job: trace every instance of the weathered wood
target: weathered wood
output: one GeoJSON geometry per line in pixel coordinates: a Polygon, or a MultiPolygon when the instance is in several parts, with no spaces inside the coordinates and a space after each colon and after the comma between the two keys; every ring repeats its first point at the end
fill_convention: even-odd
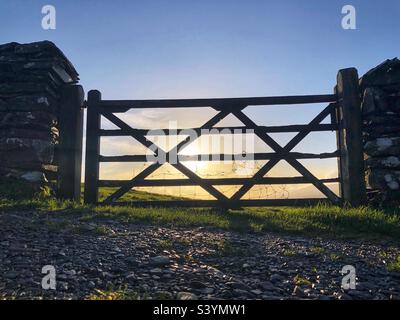
{"type": "Polygon", "coordinates": [[[88,113],[88,132],[91,126],[92,139],[90,143],[88,134],[87,144],[91,144],[87,150],[87,158],[91,164],[86,165],[93,168],[87,170],[88,181],[87,192],[85,187],[85,201],[92,203],[98,203],[97,191],[99,186],[120,187],[105,200],[103,204],[127,204],[115,201],[134,187],[145,186],[200,186],[217,199],[215,200],[149,201],[136,201],[133,205],[158,206],[216,206],[229,207],[271,205],[296,205],[316,203],[328,199],[316,199],[242,200],[242,195],[255,185],[313,183],[331,202],[340,203],[339,199],[324,183],[337,183],[339,178],[327,179],[318,179],[313,175],[300,163],[296,159],[330,158],[339,156],[339,151],[319,154],[290,152],[305,136],[314,131],[330,131],[337,130],[338,126],[333,120],[331,124],[321,124],[321,121],[336,110],[337,95],[290,96],[282,97],[215,99],[148,100],[101,100],[100,93],[96,91],[89,93],[95,97],[88,100],[88,109],[93,109],[90,118],[88,113]],[[209,134],[218,134],[217,130],[229,130],[235,133],[241,133],[253,129],[257,135],[273,149],[275,153],[263,153],[253,154],[254,160],[269,160],[267,164],[251,178],[203,179],[186,167],[182,161],[222,160],[237,157],[243,158],[243,155],[180,155],[177,163],[170,163],[177,169],[189,178],[187,179],[157,180],[146,178],[163,164],[153,163],[131,180],[126,181],[110,180],[99,180],[98,174],[99,162],[147,162],[147,155],[107,156],[100,156],[99,151],[99,136],[131,136],[148,148],[156,149],[157,155],[165,155],[166,162],[170,161],[169,157],[178,153],[192,141],[188,137],[167,153],[145,137],[157,134],[143,129],[133,129],[112,113],[126,111],[133,108],[186,108],[190,107],[211,107],[220,112],[202,126],[196,129],[164,130],[165,135],[184,134],[184,130],[192,130],[199,136],[204,133],[201,129],[218,129],[209,134]],[[332,102],[307,125],[271,126],[258,126],[241,111],[249,105],[267,105],[321,103],[322,102],[332,102]],[[283,158],[304,176],[301,177],[290,177],[272,178],[263,176],[283,158]],[[283,148],[267,134],[273,132],[300,132],[283,148]],[[212,128],[230,113],[234,114],[246,127],[212,128]],[[213,186],[218,185],[239,185],[244,184],[230,200],[213,186]],[[100,130],[100,113],[118,127],[118,130],[100,130]],[[92,151],[88,152],[91,147],[92,151]]]}
{"type": "MultiPolygon", "coordinates": [[[[297,160],[293,158],[288,154],[285,159],[292,167],[306,178],[320,191],[329,199],[335,204],[339,204],[340,200],[336,194],[326,186],[307,169],[297,160]]],[[[278,153],[283,152],[283,148],[272,139],[268,139],[267,134],[263,134],[264,138],[263,140],[272,148],[278,153]]],[[[258,136],[261,138],[261,135],[258,136]]]]}
{"type": "Polygon", "coordinates": [[[85,182],[84,199],[85,203],[92,204],[98,202],[98,190],[99,168],[99,157],[98,157],[100,150],[100,139],[99,132],[101,124],[101,116],[97,109],[96,105],[101,99],[101,93],[95,89],[88,92],[87,111],[87,120],[86,137],[85,182]]]}
{"type": "Polygon", "coordinates": [[[221,110],[228,108],[234,110],[241,109],[245,106],[276,105],[303,104],[334,102],[336,101],[336,95],[330,94],[328,95],[314,95],[292,96],[259,97],[239,98],[226,98],[204,99],[186,99],[164,100],[105,100],[99,101],[97,105],[101,110],[101,112],[107,112],[107,108],[112,109],[112,112],[116,112],[117,109],[125,110],[137,108],[179,108],[202,107],[212,107],[221,110]]]}
{"type": "MultiPolygon", "coordinates": [[[[181,162],[190,161],[219,161],[239,159],[242,161],[265,160],[277,160],[286,159],[286,154],[270,153],[256,153],[254,154],[246,154],[247,159],[243,158],[243,154],[210,154],[188,155],[178,155],[177,160],[181,162]]],[[[131,155],[111,156],[107,156],[99,155],[99,162],[147,162],[147,155],[131,155]]],[[[338,150],[333,152],[316,154],[311,153],[289,152],[288,155],[293,158],[298,159],[320,159],[337,158],[339,154],[338,150]]],[[[165,161],[160,161],[160,163],[168,163],[168,159],[165,161]]]]}
{"type": "Polygon", "coordinates": [[[312,132],[312,128],[316,125],[323,121],[335,108],[336,107],[336,103],[331,103],[326,107],[311,121],[310,122],[307,127],[302,130],[292,139],[289,142],[285,147],[285,151],[289,150],[290,151],[291,150],[303,140],[308,134],[312,132]]]}
{"type": "MultiPolygon", "coordinates": [[[[337,159],[337,164],[339,180],[340,180],[339,185],[339,194],[342,199],[343,197],[343,183],[341,171],[341,150],[342,146],[341,137],[342,135],[339,129],[336,132],[336,141],[337,149],[339,153],[339,157],[337,159]]],[[[339,102],[336,106],[334,111],[335,115],[331,117],[336,121],[336,122],[339,128],[340,107],[340,106],[339,102]]],[[[334,90],[336,94],[337,92],[337,86],[335,86],[334,90]]]]}
{"type": "Polygon", "coordinates": [[[160,164],[154,163],[152,164],[146,168],[136,176],[132,179],[123,184],[120,189],[117,190],[106,198],[103,202],[106,204],[111,204],[116,200],[121,197],[135,186],[135,183],[143,181],[144,179],[156,170],[162,165],[160,164]]]}
{"type": "MultiPolygon", "coordinates": [[[[293,148],[311,132],[307,129],[300,132],[292,139],[283,148],[278,144],[265,132],[259,130],[255,131],[257,135],[278,154],[284,155],[287,162],[295,168],[300,173],[308,179],[319,190],[329,198],[332,202],[337,204],[340,203],[340,199],[327,187],[316,178],[301,164],[294,158],[287,154],[293,148]]],[[[231,198],[237,201],[261,179],[279,162],[279,159],[273,159],[265,164],[253,177],[253,181],[244,184],[231,198]]],[[[314,125],[319,123],[327,117],[335,106],[335,104],[330,104],[312,120],[309,124],[314,125]]],[[[253,125],[256,124],[242,112],[236,111],[232,113],[245,125],[253,125]]]]}
{"type": "MultiPolygon", "coordinates": [[[[228,203],[225,203],[225,208],[255,207],[268,206],[307,206],[321,204],[326,204],[330,202],[325,198],[311,198],[309,199],[270,199],[260,200],[256,199],[252,200],[248,200],[232,201],[228,203]]],[[[123,202],[112,202],[113,205],[125,206],[146,207],[221,207],[221,202],[214,200],[170,200],[164,201],[145,201],[123,202]]],[[[109,203],[99,203],[100,205],[109,203]]]]}
{"type": "MultiPolygon", "coordinates": [[[[199,184],[193,180],[189,179],[148,179],[144,180],[136,180],[134,187],[147,187],[170,186],[196,186],[199,184]]],[[[304,177],[265,177],[257,181],[257,185],[266,185],[289,184],[310,184],[309,180],[304,177]]],[[[250,178],[215,178],[213,179],[203,179],[204,182],[211,185],[241,185],[252,179],[250,178]]],[[[99,180],[99,187],[120,187],[131,181],[131,180],[99,180]]],[[[336,183],[340,181],[339,178],[331,178],[327,179],[319,179],[323,183],[336,183]]]]}
{"type": "MultiPolygon", "coordinates": [[[[149,136],[172,135],[183,135],[189,131],[196,132],[196,134],[200,134],[203,129],[197,128],[191,128],[189,129],[179,129],[175,130],[167,129],[159,129],[155,130],[149,129],[133,129],[129,130],[119,129],[104,129],[100,130],[100,136],[131,136],[137,134],[149,136]]],[[[259,126],[258,129],[265,132],[270,133],[283,133],[298,132],[308,128],[311,132],[334,131],[339,127],[335,124],[317,124],[315,125],[299,125],[277,126],[259,126]]],[[[228,131],[234,134],[242,134],[249,130],[253,128],[243,127],[216,127],[205,134],[217,135],[228,131]]]]}
{"type": "Polygon", "coordinates": [[[337,77],[337,93],[339,104],[338,112],[340,151],[341,155],[340,164],[340,176],[342,181],[341,196],[345,202],[353,206],[357,206],[363,204],[366,200],[366,192],[364,172],[363,150],[362,139],[362,130],[361,107],[359,83],[357,70],[354,68],[339,70],[337,77]]]}
{"type": "MultiPolygon", "coordinates": [[[[137,181],[145,178],[157,169],[161,164],[157,163],[153,163],[138,175],[132,179],[118,190],[104,200],[105,203],[110,203],[120,197],[131,189],[137,181]]],[[[223,194],[212,186],[204,183],[200,177],[180,164],[174,164],[174,167],[193,180],[197,181],[198,184],[222,203],[228,199],[223,194]]],[[[177,154],[184,148],[195,141],[190,141],[188,136],[188,138],[181,142],[167,153],[160,148],[157,148],[158,154],[165,154],[168,159],[170,154],[177,154]]],[[[204,124],[201,128],[211,128],[222,119],[226,117],[230,112],[226,110],[218,113],[204,124]]],[[[132,130],[130,126],[111,113],[102,113],[106,118],[121,129],[132,130]]],[[[155,145],[144,136],[135,134],[131,136],[148,148],[155,145]]]]}
{"type": "Polygon", "coordinates": [[[84,92],[82,86],[78,85],[68,85],[63,88],[60,104],[59,127],[60,136],[59,139],[58,188],[58,197],[62,199],[69,199],[79,202],[81,191],[81,175],[82,153],[83,125],[83,112],[84,92]]]}
{"type": "Polygon", "coordinates": [[[176,163],[178,164],[173,164],[173,167],[177,169],[184,174],[191,180],[195,182],[198,185],[205,190],[212,196],[215,198],[223,205],[228,202],[228,198],[220,191],[200,177],[181,163],[176,163]]]}

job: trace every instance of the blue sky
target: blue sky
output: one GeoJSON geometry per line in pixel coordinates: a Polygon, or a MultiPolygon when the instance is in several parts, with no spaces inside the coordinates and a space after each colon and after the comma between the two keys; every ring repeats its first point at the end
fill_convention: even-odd
{"type": "Polygon", "coordinates": [[[98,88],[108,98],[220,97],[318,93],[330,92],[334,84],[337,69],[354,66],[358,68],[361,74],[385,59],[397,56],[400,51],[398,37],[400,30],[400,2],[396,0],[370,1],[321,1],[317,0],[245,1],[226,0],[180,1],[171,0],[147,1],[126,1],[120,0],[106,1],[72,0],[68,1],[2,0],[0,4],[1,43],[12,41],[28,42],[46,39],[52,40],[65,52],[79,72],[85,89],[98,88]],[[46,4],[53,4],[57,10],[57,30],[41,30],[41,7],[46,4]],[[357,30],[342,30],[341,25],[341,7],[346,4],[353,4],[357,10],[357,30]]]}
{"type": "MultiPolygon", "coordinates": [[[[92,0],[48,1],[0,0],[0,42],[29,42],[47,39],[56,43],[70,59],[80,74],[82,84],[86,91],[93,89],[101,90],[105,99],[145,99],[260,96],[331,93],[335,84],[337,71],[341,68],[356,67],[361,75],[386,59],[396,57],[400,51],[400,0],[369,1],[365,0],[333,0],[327,1],[313,0],[247,1],[224,0],[180,1],[175,0],[141,1],[96,1],[92,0]],[[41,27],[41,7],[47,4],[54,5],[57,11],[57,29],[45,31],[41,27]],[[341,29],[342,7],[347,4],[355,6],[357,13],[357,30],[345,30],[341,29]]],[[[315,107],[294,109],[284,106],[247,110],[261,124],[303,123],[309,121],[318,111],[315,107]]],[[[331,136],[320,136],[316,140],[305,145],[303,150],[310,151],[329,145],[334,147],[335,143],[331,136]]],[[[168,117],[161,113],[148,119],[168,117]]],[[[183,121],[191,121],[193,117],[183,115],[183,121]]]]}

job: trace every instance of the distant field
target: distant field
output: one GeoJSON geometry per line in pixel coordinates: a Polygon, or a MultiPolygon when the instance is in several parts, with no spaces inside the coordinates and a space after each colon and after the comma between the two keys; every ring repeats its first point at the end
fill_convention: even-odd
{"type": "MultiPolygon", "coordinates": [[[[182,197],[176,197],[154,193],[152,193],[141,191],[131,190],[122,196],[118,201],[130,202],[131,201],[142,201],[171,200],[183,200],[187,198],[182,197]]],[[[118,188],[107,187],[103,187],[99,189],[99,199],[100,201],[105,199],[106,198],[118,189],[118,188]]],[[[82,193],[82,197],[83,199],[83,195],[82,193]]]]}
{"type": "MultiPolygon", "coordinates": [[[[45,213],[69,214],[78,215],[83,221],[95,219],[116,219],[128,223],[141,223],[158,225],[189,226],[200,226],[221,228],[245,232],[263,231],[287,234],[294,234],[315,237],[348,238],[383,239],[400,240],[400,208],[375,209],[370,207],[350,208],[342,208],[335,206],[322,205],[309,207],[268,207],[246,208],[235,210],[226,210],[206,208],[137,208],[129,206],[92,206],[57,200],[52,197],[45,191],[31,198],[20,197],[25,194],[22,190],[15,191],[13,196],[6,196],[10,191],[10,187],[3,187],[0,198],[0,211],[36,210],[45,213]]],[[[168,200],[172,197],[137,191],[130,191],[124,200],[168,200]]],[[[112,190],[104,187],[100,192],[102,197],[108,195],[112,190]]]]}

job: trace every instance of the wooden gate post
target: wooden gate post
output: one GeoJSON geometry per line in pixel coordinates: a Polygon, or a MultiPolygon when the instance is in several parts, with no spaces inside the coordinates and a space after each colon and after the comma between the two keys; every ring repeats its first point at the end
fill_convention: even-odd
{"type": "Polygon", "coordinates": [[[337,77],[337,84],[336,91],[338,99],[338,105],[337,116],[339,128],[338,131],[338,144],[341,157],[340,159],[339,174],[341,181],[341,196],[344,202],[352,206],[357,206],[363,204],[366,200],[366,192],[364,168],[362,133],[361,103],[358,74],[356,68],[348,68],[339,71],[337,77]]]}
{"type": "Polygon", "coordinates": [[[86,140],[85,176],[84,202],[90,204],[94,204],[98,202],[98,190],[99,168],[100,138],[99,134],[101,121],[101,116],[99,112],[97,103],[101,101],[101,93],[95,89],[88,92],[87,111],[87,117],[86,140]]]}
{"type": "Polygon", "coordinates": [[[59,120],[59,134],[58,175],[58,197],[64,199],[69,199],[79,202],[81,191],[81,175],[82,153],[83,125],[83,113],[84,91],[81,85],[67,85],[62,89],[59,120]]]}

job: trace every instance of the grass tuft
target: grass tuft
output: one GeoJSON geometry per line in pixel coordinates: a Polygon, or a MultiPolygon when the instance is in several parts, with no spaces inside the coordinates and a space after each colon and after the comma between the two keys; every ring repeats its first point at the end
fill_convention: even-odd
{"type": "Polygon", "coordinates": [[[288,257],[293,257],[297,255],[297,252],[295,250],[291,249],[284,249],[282,253],[283,256],[288,257]]]}
{"type": "Polygon", "coordinates": [[[135,292],[131,292],[124,289],[116,290],[105,290],[95,289],[94,292],[86,297],[86,300],[137,300],[141,297],[140,296],[139,294],[135,292]]]}
{"type": "Polygon", "coordinates": [[[315,246],[316,247],[312,247],[309,249],[311,253],[318,255],[322,254],[326,251],[325,250],[324,248],[315,246]]]}
{"type": "Polygon", "coordinates": [[[388,271],[392,272],[396,272],[400,273],[400,256],[398,256],[395,260],[389,263],[388,262],[387,269],[388,271]]]}
{"type": "Polygon", "coordinates": [[[305,278],[300,276],[301,275],[296,275],[293,280],[293,283],[297,286],[311,286],[312,284],[313,283],[309,280],[305,278]]]}

